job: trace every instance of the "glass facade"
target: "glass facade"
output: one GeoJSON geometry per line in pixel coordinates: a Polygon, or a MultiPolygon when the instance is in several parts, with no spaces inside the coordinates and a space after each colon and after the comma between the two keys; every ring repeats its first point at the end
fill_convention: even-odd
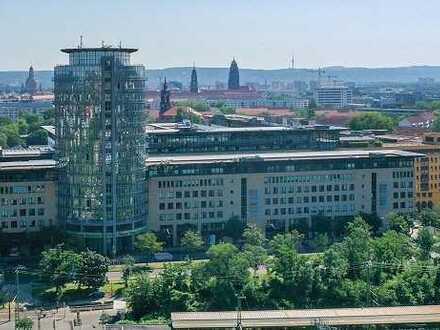
{"type": "Polygon", "coordinates": [[[115,254],[131,247],[134,235],[145,229],[146,216],[145,155],[144,131],[145,125],[144,98],[145,70],[143,66],[130,66],[130,54],[136,50],[119,48],[98,48],[96,49],[68,49],[63,51],[69,54],[69,65],[57,66],[55,70],[55,94],[57,149],[56,154],[60,168],[59,191],[59,217],[69,233],[82,236],[89,247],[107,254],[115,254]]]}
{"type": "Polygon", "coordinates": [[[218,152],[225,151],[248,151],[279,150],[332,150],[336,148],[339,142],[339,130],[333,129],[320,129],[316,128],[308,129],[290,129],[284,128],[277,130],[272,129],[268,130],[263,129],[254,131],[243,128],[242,130],[236,129],[228,131],[226,127],[224,131],[212,130],[198,131],[194,130],[180,131],[175,132],[151,131],[147,133],[147,152],[152,155],[166,153],[218,152]]]}

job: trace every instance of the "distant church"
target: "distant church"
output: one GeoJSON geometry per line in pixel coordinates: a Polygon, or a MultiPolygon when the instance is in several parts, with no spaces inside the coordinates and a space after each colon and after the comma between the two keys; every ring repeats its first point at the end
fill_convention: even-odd
{"type": "Polygon", "coordinates": [[[28,76],[25,83],[23,92],[28,93],[31,95],[34,95],[37,91],[37,83],[35,79],[34,72],[34,70],[32,66],[30,66],[28,76]]]}
{"type": "Polygon", "coordinates": [[[231,90],[236,90],[240,89],[239,69],[237,63],[234,58],[230,66],[229,72],[228,85],[228,89],[231,90]]]}
{"type": "Polygon", "coordinates": [[[198,86],[198,81],[196,69],[194,64],[193,67],[191,74],[190,88],[190,92],[194,94],[198,94],[199,91],[198,86]]]}
{"type": "Polygon", "coordinates": [[[160,113],[159,111],[160,116],[171,108],[170,95],[170,91],[168,88],[168,86],[166,78],[165,78],[162,89],[161,88],[160,95],[160,113]]]}

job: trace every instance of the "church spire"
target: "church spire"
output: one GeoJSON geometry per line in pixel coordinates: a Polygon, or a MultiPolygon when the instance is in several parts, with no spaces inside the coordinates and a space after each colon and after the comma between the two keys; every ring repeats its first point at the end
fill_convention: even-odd
{"type": "Polygon", "coordinates": [[[170,96],[170,92],[168,89],[168,87],[166,77],[165,77],[164,81],[163,86],[160,92],[160,115],[161,115],[171,108],[170,96]]]}
{"type": "Polygon", "coordinates": [[[194,94],[198,94],[198,83],[197,72],[195,66],[195,64],[193,64],[193,68],[191,74],[190,91],[190,92],[194,94]]]}
{"type": "Polygon", "coordinates": [[[235,58],[233,58],[233,60],[230,66],[229,72],[228,85],[228,89],[231,90],[237,90],[240,88],[239,75],[239,70],[236,60],[235,62],[235,58]]]}

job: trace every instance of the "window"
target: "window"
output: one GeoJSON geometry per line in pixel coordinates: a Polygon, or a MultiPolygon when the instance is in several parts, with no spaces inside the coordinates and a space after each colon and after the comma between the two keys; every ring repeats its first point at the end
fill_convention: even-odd
{"type": "Polygon", "coordinates": [[[45,209],[41,208],[39,208],[38,211],[38,216],[44,216],[45,212],[45,209]]]}

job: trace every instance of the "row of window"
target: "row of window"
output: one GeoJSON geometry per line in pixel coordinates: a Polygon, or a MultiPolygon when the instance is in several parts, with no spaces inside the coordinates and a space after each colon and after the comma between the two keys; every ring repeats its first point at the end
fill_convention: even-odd
{"type": "Polygon", "coordinates": [[[45,191],[45,185],[43,184],[39,184],[37,185],[17,186],[0,186],[0,194],[14,194],[33,193],[40,193],[45,191]]]}
{"type": "Polygon", "coordinates": [[[393,178],[409,178],[414,176],[414,172],[412,171],[393,171],[393,178]]]}
{"type": "MultiPolygon", "coordinates": [[[[175,199],[188,198],[194,198],[203,197],[201,198],[210,197],[223,197],[224,195],[223,190],[204,190],[198,191],[196,190],[191,192],[189,191],[183,191],[185,192],[180,191],[174,192],[160,191],[159,194],[159,198],[162,199],[172,199],[177,198],[175,199]]],[[[233,190],[231,190],[231,194],[233,194],[233,190]]]]}
{"type": "MultiPolygon", "coordinates": [[[[305,203],[315,203],[320,202],[318,203],[329,202],[336,202],[355,201],[355,194],[344,194],[342,195],[331,195],[323,196],[325,195],[317,196],[310,196],[296,197],[296,203],[300,204],[305,203]]],[[[295,203],[295,197],[290,197],[286,198],[265,198],[265,205],[291,204],[295,203]]]]}
{"type": "Polygon", "coordinates": [[[223,178],[218,178],[216,179],[200,179],[188,180],[166,181],[158,181],[158,188],[174,188],[196,186],[204,187],[215,186],[223,186],[224,182],[223,178]]]}
{"type": "Polygon", "coordinates": [[[0,206],[6,206],[25,205],[31,205],[40,204],[38,205],[44,204],[44,200],[43,197],[25,197],[21,198],[15,198],[11,199],[5,198],[0,198],[0,206]]]}
{"type": "Polygon", "coordinates": [[[208,208],[223,207],[225,203],[221,200],[215,201],[211,200],[209,201],[201,201],[183,202],[179,202],[173,203],[174,202],[164,203],[163,202],[159,203],[159,210],[189,209],[194,208],[208,208]]]}
{"type": "Polygon", "coordinates": [[[286,208],[265,209],[265,216],[281,216],[286,215],[313,214],[336,213],[341,213],[354,212],[355,208],[354,204],[342,204],[342,205],[322,207],[316,208],[318,207],[300,207],[292,208],[294,207],[286,208]]]}
{"type": "Polygon", "coordinates": [[[3,218],[15,217],[20,216],[18,217],[37,216],[44,216],[45,214],[45,209],[43,208],[34,209],[36,208],[30,208],[32,209],[0,209],[0,217],[3,218]]]}
{"type": "Polygon", "coordinates": [[[349,181],[353,180],[353,174],[329,174],[325,175],[313,175],[291,176],[271,176],[263,178],[265,184],[270,183],[303,183],[318,182],[341,181],[349,181]]]}
{"type": "Polygon", "coordinates": [[[21,228],[32,228],[38,225],[39,227],[47,225],[52,226],[53,224],[53,220],[49,219],[47,223],[44,219],[41,219],[37,220],[27,220],[29,221],[24,220],[16,221],[17,220],[9,221],[2,221],[1,224],[1,228],[4,229],[9,229],[7,228],[15,229],[20,227],[21,228]]]}
{"type": "Polygon", "coordinates": [[[199,213],[194,213],[192,214],[189,212],[182,213],[162,214],[159,216],[159,220],[162,221],[172,221],[189,220],[210,219],[223,219],[224,215],[223,211],[203,211],[199,213]]]}
{"type": "Polygon", "coordinates": [[[293,193],[307,193],[311,192],[313,193],[320,192],[343,191],[355,191],[355,184],[336,184],[334,185],[322,185],[316,186],[318,185],[308,186],[281,186],[265,187],[265,194],[275,194],[282,193],[280,194],[293,193]]]}

